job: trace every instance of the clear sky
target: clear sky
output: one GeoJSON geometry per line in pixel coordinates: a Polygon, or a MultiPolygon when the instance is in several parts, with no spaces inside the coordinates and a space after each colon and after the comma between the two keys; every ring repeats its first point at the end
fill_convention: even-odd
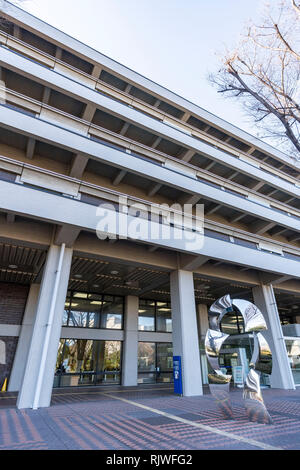
{"type": "Polygon", "coordinates": [[[225,45],[229,46],[235,44],[248,18],[257,19],[264,3],[263,0],[84,0],[27,0],[23,7],[38,17],[98,50],[102,53],[197,104],[216,115],[256,136],[256,129],[244,114],[241,105],[218,94],[207,80],[208,73],[218,69],[217,53],[222,52],[225,45]]]}

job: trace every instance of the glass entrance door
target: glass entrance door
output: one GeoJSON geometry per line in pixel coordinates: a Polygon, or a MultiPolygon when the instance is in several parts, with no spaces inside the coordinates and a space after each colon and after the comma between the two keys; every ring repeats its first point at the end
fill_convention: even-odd
{"type": "Polygon", "coordinates": [[[138,347],[138,383],[158,383],[171,382],[173,379],[173,362],[172,343],[139,342],[138,347]]]}

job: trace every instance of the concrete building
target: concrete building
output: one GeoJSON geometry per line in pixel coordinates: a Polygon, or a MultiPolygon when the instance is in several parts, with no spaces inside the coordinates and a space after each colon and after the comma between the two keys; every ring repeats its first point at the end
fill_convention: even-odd
{"type": "MultiPolygon", "coordinates": [[[[98,52],[7,2],[2,0],[0,35],[0,261],[0,386],[8,377],[8,391],[18,391],[18,408],[49,407],[53,387],[111,384],[121,384],[125,386],[172,381],[172,355],[182,356],[184,395],[201,395],[207,380],[207,365],[203,350],[203,339],[207,326],[207,308],[218,298],[228,293],[234,298],[248,299],[261,308],[268,325],[268,338],[273,351],[274,366],[271,378],[263,377],[264,385],[291,390],[300,382],[300,279],[300,169],[293,159],[274,148],[98,52]],[[146,208],[177,204],[204,204],[204,243],[200,249],[186,246],[180,239],[124,238],[118,226],[115,238],[99,239],[96,233],[98,221],[96,207],[107,203],[116,208],[121,198],[146,208]]],[[[223,365],[229,369],[240,361],[247,361],[247,353],[251,348],[251,337],[245,337],[240,319],[229,317],[223,328],[237,334],[222,354],[223,365]]],[[[169,215],[168,209],[156,222],[162,226],[169,215]]]]}

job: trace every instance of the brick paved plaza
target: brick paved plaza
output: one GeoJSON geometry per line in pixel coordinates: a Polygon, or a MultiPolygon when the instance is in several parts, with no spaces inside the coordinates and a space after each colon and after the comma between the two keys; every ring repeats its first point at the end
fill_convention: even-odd
{"type": "Polygon", "coordinates": [[[166,386],[157,388],[149,387],[127,389],[121,388],[99,388],[54,390],[51,407],[37,410],[17,410],[15,406],[15,395],[7,393],[0,395],[0,450],[27,450],[31,449],[44,450],[139,450],[143,449],[154,450],[230,450],[261,450],[276,449],[293,450],[300,449],[300,391],[263,390],[264,401],[275,424],[271,425],[252,424],[248,422],[242,400],[242,391],[236,390],[232,392],[232,403],[236,419],[228,422],[222,418],[211,395],[206,391],[203,397],[182,398],[173,395],[172,390],[166,386]]]}

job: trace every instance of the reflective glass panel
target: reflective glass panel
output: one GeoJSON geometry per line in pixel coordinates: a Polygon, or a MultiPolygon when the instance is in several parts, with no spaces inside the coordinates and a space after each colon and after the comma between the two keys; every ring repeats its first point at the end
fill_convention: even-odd
{"type": "Polygon", "coordinates": [[[118,329],[122,329],[122,324],[124,303],[122,297],[118,297],[104,296],[102,305],[101,318],[101,328],[118,329]]]}
{"type": "Polygon", "coordinates": [[[54,381],[54,387],[65,386],[94,385],[101,383],[120,383],[121,363],[121,341],[101,341],[70,339],[65,339],[60,341],[57,358],[56,371],[54,381]]]}
{"type": "Polygon", "coordinates": [[[296,385],[300,385],[300,339],[286,339],[285,341],[289,360],[294,380],[294,381],[296,385]]]}
{"type": "Polygon", "coordinates": [[[165,302],[156,302],[156,331],[168,332],[172,332],[172,324],[171,311],[171,307],[169,303],[165,302]]]}
{"type": "Polygon", "coordinates": [[[158,367],[160,371],[168,372],[166,371],[173,371],[173,352],[172,343],[157,343],[157,369],[158,367]]]}
{"type": "Polygon", "coordinates": [[[63,320],[63,326],[67,326],[81,328],[94,328],[117,329],[122,329],[124,302],[123,297],[109,296],[94,294],[90,294],[79,292],[73,292],[71,296],[69,292],[65,305],[65,310],[63,320]]]}
{"type": "Polygon", "coordinates": [[[144,300],[140,300],[139,305],[139,310],[138,329],[141,331],[155,331],[155,302],[153,301],[144,300]]]}
{"type": "Polygon", "coordinates": [[[138,370],[141,371],[154,371],[156,367],[155,350],[155,343],[139,342],[138,347],[138,370]]]}

